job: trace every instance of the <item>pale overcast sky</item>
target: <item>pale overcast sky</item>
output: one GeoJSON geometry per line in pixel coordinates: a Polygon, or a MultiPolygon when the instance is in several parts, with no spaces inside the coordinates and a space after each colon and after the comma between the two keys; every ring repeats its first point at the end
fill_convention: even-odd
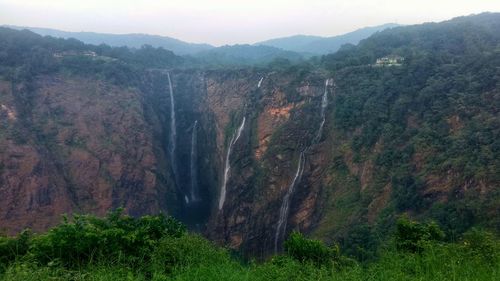
{"type": "Polygon", "coordinates": [[[0,0],[0,24],[53,28],[68,31],[88,31],[110,33],[144,33],[168,36],[190,42],[207,43],[217,45],[241,43],[252,43],[272,38],[301,34],[331,36],[345,33],[362,27],[394,22],[401,24],[412,24],[433,21],[441,21],[454,17],[487,11],[500,13],[500,0],[341,0],[256,0],[250,1],[228,0],[171,0],[167,1],[151,0],[0,0]]]}

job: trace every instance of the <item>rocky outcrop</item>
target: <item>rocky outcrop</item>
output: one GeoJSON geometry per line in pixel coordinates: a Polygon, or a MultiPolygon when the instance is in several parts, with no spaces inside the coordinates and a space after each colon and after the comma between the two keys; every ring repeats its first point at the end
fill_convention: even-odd
{"type": "Polygon", "coordinates": [[[103,82],[81,78],[71,78],[62,76],[40,77],[36,80],[31,93],[21,93],[28,90],[21,85],[13,85],[6,87],[7,82],[3,82],[1,101],[10,110],[7,115],[15,116],[14,111],[24,112],[19,118],[9,118],[2,126],[2,136],[0,140],[1,156],[0,190],[2,201],[0,209],[0,219],[6,231],[14,233],[28,226],[36,230],[42,230],[60,221],[62,213],[87,212],[102,215],[114,207],[125,206],[130,214],[154,213],[163,209],[161,200],[157,197],[164,197],[165,193],[158,188],[156,170],[158,160],[154,154],[152,130],[145,120],[143,109],[143,99],[137,91],[124,89],[103,82]],[[18,96],[27,95],[32,99],[32,106],[23,103],[18,96]]]}

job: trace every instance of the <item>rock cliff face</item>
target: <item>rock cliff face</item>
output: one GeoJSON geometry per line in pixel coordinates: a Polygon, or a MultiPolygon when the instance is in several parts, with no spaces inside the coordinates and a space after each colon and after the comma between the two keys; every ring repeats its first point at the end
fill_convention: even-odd
{"type": "MultiPolygon", "coordinates": [[[[337,129],[335,111],[337,95],[346,95],[349,86],[337,85],[337,78],[318,72],[261,72],[256,69],[210,71],[170,70],[176,118],[176,152],[172,157],[168,152],[171,110],[167,71],[150,71],[143,74],[141,84],[136,87],[126,87],[95,79],[64,75],[40,76],[29,85],[0,80],[0,224],[3,231],[13,234],[28,226],[40,232],[59,222],[62,214],[80,212],[102,215],[111,209],[122,206],[132,215],[166,212],[177,216],[192,228],[201,231],[214,240],[256,256],[264,256],[275,250],[278,224],[283,203],[295,176],[303,152],[303,168],[289,199],[283,237],[294,228],[328,241],[340,236],[351,226],[361,221],[373,225],[392,200],[392,179],[377,176],[376,158],[385,148],[381,139],[359,160],[349,145],[360,131],[344,132],[337,129]],[[226,198],[220,210],[218,205],[227,159],[231,167],[226,178],[226,198]],[[189,201],[194,168],[200,200],[189,201]],[[243,117],[245,122],[228,158],[227,153],[231,140],[241,125],[243,117]],[[324,109],[324,125],[321,111],[325,95],[330,101],[324,109]],[[176,176],[172,167],[174,160],[176,164],[176,176]],[[193,158],[193,144],[197,152],[193,158]]],[[[429,173],[422,194],[444,202],[454,186],[461,185],[464,189],[480,187],[486,195],[492,186],[485,182],[457,182],[453,172],[444,177],[429,173]]],[[[417,174],[424,166],[426,151],[418,151],[412,155],[417,174]]],[[[452,133],[461,129],[460,120],[455,117],[449,120],[452,133]]],[[[417,119],[407,120],[411,126],[418,126],[417,119]]]]}
{"type": "MultiPolygon", "coordinates": [[[[179,183],[175,182],[168,151],[168,136],[170,132],[170,104],[166,72],[154,71],[145,74],[141,87],[125,88],[104,81],[81,77],[58,75],[38,77],[33,83],[18,84],[1,80],[1,97],[2,133],[0,137],[1,161],[0,175],[2,204],[0,210],[2,228],[9,233],[15,233],[26,227],[43,230],[58,222],[63,213],[86,212],[102,215],[113,208],[124,206],[129,214],[138,215],[163,211],[173,213],[194,226],[208,222],[208,235],[235,248],[248,247],[257,239],[272,237],[277,218],[274,214],[278,211],[282,198],[293,176],[299,152],[310,143],[319,119],[315,113],[319,108],[323,91],[321,74],[313,74],[298,78],[296,74],[260,73],[249,70],[233,71],[170,71],[173,93],[176,105],[178,149],[174,157],[178,165],[179,183]],[[216,206],[220,192],[228,143],[244,116],[247,121],[229,159],[232,169],[228,175],[226,203],[220,211],[216,206]],[[191,182],[191,161],[196,161],[201,202],[188,202],[184,200],[191,182]],[[193,121],[198,121],[197,159],[191,159],[193,121]]],[[[292,204],[291,227],[299,226],[310,228],[317,194],[307,181],[321,181],[322,166],[329,155],[322,153],[319,143],[308,155],[303,183],[297,191],[306,200],[292,204]]]]}
{"type": "Polygon", "coordinates": [[[0,179],[1,184],[0,195],[2,202],[0,209],[1,225],[11,233],[29,227],[38,230],[43,230],[60,220],[63,213],[90,212],[102,215],[115,206],[125,206],[131,214],[159,211],[164,203],[157,198],[165,198],[165,191],[158,187],[156,172],[158,161],[154,154],[152,127],[144,121],[143,96],[136,90],[123,89],[100,81],[59,76],[41,77],[31,85],[18,85],[5,81],[1,82],[1,103],[6,109],[7,119],[2,118],[2,133],[0,139],[1,160],[0,179]]]}

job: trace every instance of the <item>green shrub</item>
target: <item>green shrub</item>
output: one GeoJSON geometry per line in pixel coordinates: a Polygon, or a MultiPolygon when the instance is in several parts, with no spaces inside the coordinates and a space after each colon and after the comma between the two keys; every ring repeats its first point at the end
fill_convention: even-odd
{"type": "Polygon", "coordinates": [[[122,215],[122,210],[118,209],[104,218],[99,218],[92,216],[75,215],[71,223],[66,217],[63,223],[48,232],[33,239],[30,251],[35,260],[42,264],[58,262],[67,267],[78,266],[100,260],[106,260],[112,262],[126,262],[131,264],[149,259],[154,248],[163,237],[181,237],[186,231],[183,225],[172,218],[161,215],[153,216],[145,216],[138,219],[122,215]]]}
{"type": "Polygon", "coordinates": [[[468,252],[469,256],[472,256],[478,258],[482,261],[489,264],[498,264],[500,261],[500,242],[498,238],[492,233],[474,228],[465,233],[462,240],[462,244],[464,249],[468,252]]]}
{"type": "Polygon", "coordinates": [[[339,247],[336,245],[332,247],[328,247],[320,241],[305,238],[304,235],[298,232],[292,232],[288,239],[285,241],[284,245],[286,253],[293,258],[302,262],[311,262],[318,265],[334,263],[339,261],[340,254],[339,247]]]}
{"type": "Polygon", "coordinates": [[[444,233],[435,222],[425,223],[420,223],[409,219],[405,216],[398,219],[397,224],[395,239],[396,239],[396,245],[399,250],[411,252],[415,253],[418,252],[422,252],[427,244],[431,241],[439,241],[444,239],[444,233]]]}
{"type": "Polygon", "coordinates": [[[31,232],[29,230],[25,230],[15,237],[0,236],[0,267],[4,267],[7,266],[18,258],[25,255],[27,253],[29,245],[29,241],[31,236],[31,232]]]}
{"type": "Polygon", "coordinates": [[[165,237],[159,242],[153,254],[152,262],[154,272],[170,273],[176,269],[188,266],[193,267],[204,265],[212,265],[223,264],[230,261],[230,257],[227,251],[222,248],[216,247],[213,243],[198,235],[186,235],[179,237],[165,237]]]}
{"type": "Polygon", "coordinates": [[[251,274],[253,278],[250,280],[270,280],[277,281],[300,280],[324,280],[328,277],[329,281],[334,272],[333,267],[324,266],[320,267],[313,263],[306,263],[299,261],[292,257],[288,256],[275,256],[268,262],[261,264],[257,264],[253,266],[251,274]]]}

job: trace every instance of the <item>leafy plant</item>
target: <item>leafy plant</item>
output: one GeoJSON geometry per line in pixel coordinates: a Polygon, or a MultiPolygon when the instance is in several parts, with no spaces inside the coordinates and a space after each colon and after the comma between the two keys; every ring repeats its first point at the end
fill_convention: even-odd
{"type": "Polygon", "coordinates": [[[289,238],[285,241],[284,246],[286,253],[293,258],[299,261],[304,262],[310,262],[314,263],[318,265],[325,264],[330,264],[338,262],[340,254],[339,246],[335,245],[331,247],[328,247],[318,240],[314,240],[305,238],[304,235],[295,231],[290,234],[289,238]]]}
{"type": "Polygon", "coordinates": [[[230,260],[229,254],[226,250],[217,247],[209,241],[198,235],[186,235],[179,237],[166,237],[161,240],[156,247],[153,254],[152,261],[154,272],[170,273],[179,268],[190,266],[195,266],[211,264],[213,265],[222,264],[230,260]]]}
{"type": "Polygon", "coordinates": [[[31,237],[31,233],[29,230],[25,230],[15,237],[0,236],[0,267],[4,267],[7,266],[18,258],[24,256],[27,252],[29,248],[29,242],[31,237]]]}
{"type": "Polygon", "coordinates": [[[403,216],[398,219],[396,226],[396,232],[395,237],[396,245],[399,250],[415,253],[422,252],[425,248],[426,244],[432,241],[439,241],[444,239],[444,233],[435,222],[425,223],[421,223],[410,220],[407,216],[403,216]]]}
{"type": "Polygon", "coordinates": [[[122,209],[117,209],[104,218],[99,218],[87,215],[75,215],[71,222],[66,217],[62,224],[52,229],[48,233],[35,237],[31,243],[30,252],[38,263],[45,264],[56,261],[65,266],[72,267],[103,260],[132,263],[140,261],[149,260],[152,252],[162,238],[167,237],[180,237],[185,234],[186,230],[184,226],[172,218],[161,215],[153,216],[145,216],[138,219],[122,215],[122,209]]]}
{"type": "Polygon", "coordinates": [[[462,240],[462,244],[465,250],[471,255],[478,258],[482,261],[488,264],[495,265],[500,262],[500,241],[493,233],[475,228],[470,229],[472,230],[467,231],[464,235],[462,240]]]}

